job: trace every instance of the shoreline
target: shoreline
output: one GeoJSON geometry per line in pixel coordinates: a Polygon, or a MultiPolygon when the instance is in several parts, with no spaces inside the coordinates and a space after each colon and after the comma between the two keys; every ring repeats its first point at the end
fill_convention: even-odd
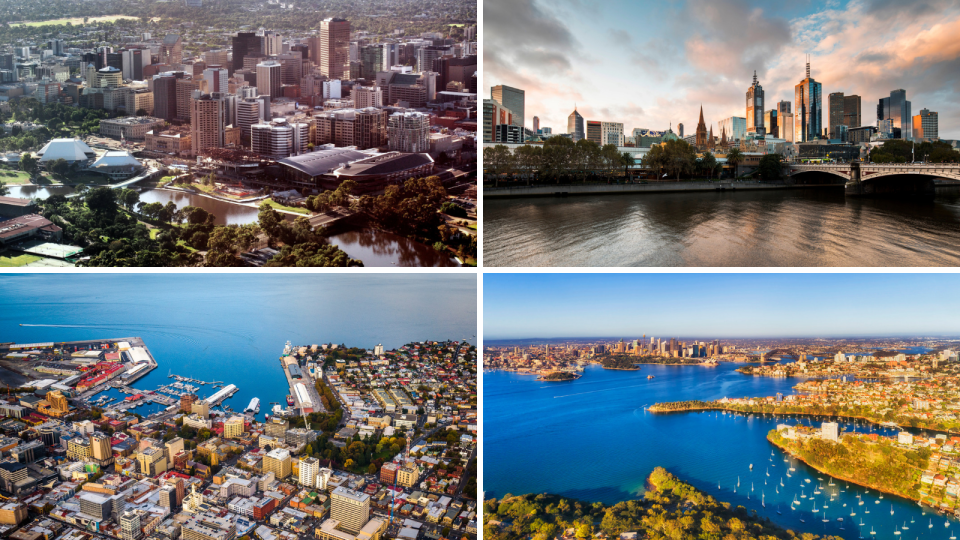
{"type": "MultiPolygon", "coordinates": [[[[911,497],[903,494],[870,484],[866,484],[847,477],[831,473],[807,462],[801,457],[793,453],[789,448],[780,445],[773,441],[768,433],[767,438],[768,442],[789,455],[798,461],[819,472],[835,479],[855,484],[859,486],[877,491],[882,493],[891,495],[915,502],[921,502],[921,499],[911,497]]],[[[930,507],[934,510],[939,512],[939,509],[930,507]]]]}
{"type": "Polygon", "coordinates": [[[729,180],[715,182],[697,181],[683,182],[685,181],[655,182],[644,184],[582,184],[548,185],[484,188],[483,198],[515,198],[594,195],[627,194],[693,192],[712,192],[796,189],[803,189],[815,187],[825,187],[842,188],[843,184],[789,185],[783,183],[769,184],[753,181],[740,182],[729,180]]]}

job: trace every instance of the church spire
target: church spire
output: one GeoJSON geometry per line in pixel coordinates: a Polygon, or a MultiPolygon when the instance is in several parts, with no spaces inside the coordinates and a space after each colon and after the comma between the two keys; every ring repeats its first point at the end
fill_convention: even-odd
{"type": "Polygon", "coordinates": [[[702,104],[701,103],[700,113],[699,124],[704,124],[704,122],[702,104]]]}

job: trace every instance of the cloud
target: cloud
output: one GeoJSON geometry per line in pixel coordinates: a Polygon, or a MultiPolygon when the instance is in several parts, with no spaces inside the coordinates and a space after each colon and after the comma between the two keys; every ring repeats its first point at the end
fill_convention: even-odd
{"type": "Polygon", "coordinates": [[[485,70],[500,70],[523,69],[533,73],[549,73],[569,71],[573,68],[571,59],[580,47],[580,43],[566,25],[553,14],[542,9],[535,0],[494,0],[484,2],[484,60],[485,70]]]}
{"type": "Polygon", "coordinates": [[[686,56],[690,63],[706,73],[751,73],[755,69],[762,74],[771,58],[776,56],[783,46],[791,41],[791,28],[786,20],[778,16],[770,16],[760,7],[751,6],[746,0],[689,0],[681,20],[687,20],[693,33],[685,43],[686,56]]]}

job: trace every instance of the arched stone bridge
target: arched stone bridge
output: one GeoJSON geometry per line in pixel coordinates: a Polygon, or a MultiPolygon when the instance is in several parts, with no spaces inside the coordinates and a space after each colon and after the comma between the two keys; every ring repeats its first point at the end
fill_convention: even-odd
{"type": "Polygon", "coordinates": [[[810,179],[817,179],[815,183],[843,183],[847,195],[872,195],[902,193],[932,194],[937,185],[960,185],[960,164],[880,164],[854,162],[843,164],[785,164],[783,168],[784,175],[797,184],[810,183],[810,179]]]}

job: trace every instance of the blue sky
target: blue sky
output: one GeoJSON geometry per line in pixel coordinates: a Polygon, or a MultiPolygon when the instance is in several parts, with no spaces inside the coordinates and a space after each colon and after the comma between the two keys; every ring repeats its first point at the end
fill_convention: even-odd
{"type": "Polygon", "coordinates": [[[658,336],[675,335],[725,338],[740,337],[817,337],[899,335],[960,335],[960,291],[954,274],[651,274],[518,274],[486,273],[483,278],[483,330],[485,339],[516,339],[521,338],[658,336]]]}
{"type": "Polygon", "coordinates": [[[576,105],[586,120],[622,121],[627,134],[634,128],[664,129],[683,121],[686,135],[694,132],[702,102],[708,126],[730,116],[745,116],[745,94],[755,71],[765,90],[766,110],[781,100],[794,101],[794,85],[804,77],[806,54],[811,54],[812,76],[823,84],[824,110],[827,94],[838,91],[862,96],[862,125],[876,125],[876,102],[894,89],[905,88],[914,115],[924,108],[939,112],[941,138],[960,138],[960,4],[954,0],[851,0],[774,2],[755,0],[591,1],[580,0],[484,0],[484,86],[506,84],[526,90],[525,119],[529,128],[535,115],[555,132],[566,132],[566,118],[576,105]]]}

